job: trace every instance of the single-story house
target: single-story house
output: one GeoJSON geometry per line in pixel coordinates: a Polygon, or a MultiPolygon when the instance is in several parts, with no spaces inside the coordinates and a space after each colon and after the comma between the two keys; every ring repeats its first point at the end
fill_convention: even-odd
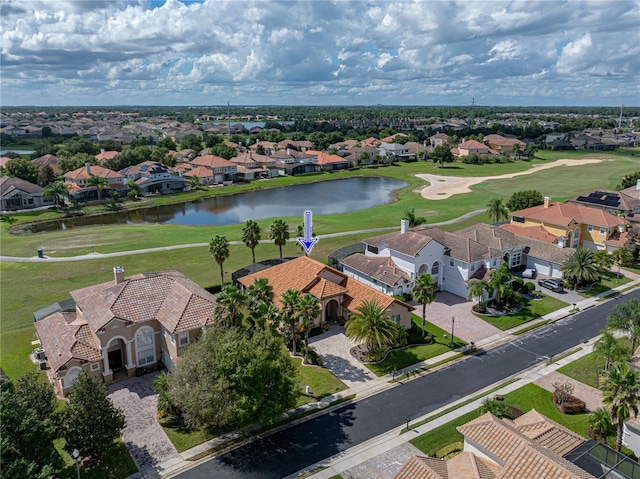
{"type": "Polygon", "coordinates": [[[405,303],[379,291],[343,273],[306,256],[297,258],[237,279],[243,289],[251,286],[256,279],[265,278],[272,287],[275,297],[274,304],[280,308],[282,293],[289,289],[299,290],[301,294],[309,293],[317,299],[321,308],[321,313],[314,321],[314,325],[319,326],[324,322],[345,319],[361,305],[366,301],[374,301],[385,308],[390,317],[399,325],[408,329],[411,325],[411,313],[413,307],[405,303]]]}
{"type": "Polygon", "coordinates": [[[57,199],[53,196],[43,196],[45,188],[22,179],[5,175],[0,180],[0,211],[12,211],[42,207],[55,205],[57,199]]]}

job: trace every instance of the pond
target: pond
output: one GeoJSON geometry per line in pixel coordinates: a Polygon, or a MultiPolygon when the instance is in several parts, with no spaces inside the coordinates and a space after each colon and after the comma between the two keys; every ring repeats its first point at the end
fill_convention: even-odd
{"type": "Polygon", "coordinates": [[[211,197],[187,203],[164,205],[123,212],[107,213],[103,215],[72,218],[33,225],[31,232],[53,231],[81,226],[119,224],[147,224],[156,223],[190,225],[224,225],[244,222],[249,219],[257,220],[293,216],[299,216],[302,223],[304,211],[310,210],[316,215],[336,214],[356,211],[388,203],[394,200],[394,192],[405,186],[404,182],[392,179],[375,177],[359,177],[312,183],[254,191],[232,195],[211,197]]]}

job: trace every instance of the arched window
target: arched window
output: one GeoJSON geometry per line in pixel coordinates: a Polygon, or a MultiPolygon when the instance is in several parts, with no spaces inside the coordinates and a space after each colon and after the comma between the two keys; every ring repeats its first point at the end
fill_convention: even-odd
{"type": "Polygon", "coordinates": [[[573,248],[577,248],[579,244],[580,232],[580,228],[576,228],[575,231],[574,235],[573,244],[571,245],[573,248]]]}
{"type": "Polygon", "coordinates": [[[439,266],[439,261],[435,261],[431,269],[431,276],[436,277],[439,275],[439,270],[440,264],[439,266]]]}
{"type": "Polygon", "coordinates": [[[152,328],[148,326],[144,326],[137,331],[135,339],[136,345],[136,354],[138,366],[144,366],[156,362],[154,338],[154,332],[152,328]]]}
{"type": "Polygon", "coordinates": [[[63,387],[67,388],[72,386],[74,382],[77,378],[82,369],[82,368],[78,366],[74,366],[74,367],[69,368],[66,374],[64,379],[64,383],[65,383],[63,387]]]}

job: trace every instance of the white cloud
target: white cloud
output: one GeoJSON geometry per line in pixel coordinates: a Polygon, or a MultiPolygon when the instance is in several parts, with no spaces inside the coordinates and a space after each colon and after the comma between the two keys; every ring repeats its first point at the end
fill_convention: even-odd
{"type": "Polygon", "coordinates": [[[56,104],[122,103],[211,103],[211,95],[230,94],[243,103],[294,103],[311,97],[319,103],[433,103],[466,104],[471,90],[479,102],[534,103],[537,96],[544,102],[599,104],[637,103],[640,60],[639,2],[633,1],[591,2],[556,1],[551,9],[548,1],[380,1],[372,2],[329,0],[269,1],[254,0],[245,2],[212,0],[184,4],[177,0],[104,1],[90,0],[5,0],[0,6],[0,56],[2,101],[6,104],[31,104],[46,100],[56,104]]]}

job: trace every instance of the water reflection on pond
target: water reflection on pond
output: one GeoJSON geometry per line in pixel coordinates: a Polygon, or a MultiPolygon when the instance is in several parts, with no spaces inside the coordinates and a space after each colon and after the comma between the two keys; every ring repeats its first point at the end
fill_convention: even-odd
{"type": "Polygon", "coordinates": [[[156,206],[137,210],[110,213],[98,216],[67,219],[34,226],[32,232],[52,231],[80,226],[94,225],[158,223],[192,225],[223,225],[244,222],[249,219],[257,220],[277,217],[298,216],[302,217],[305,210],[310,210],[316,215],[343,213],[360,210],[388,203],[393,200],[393,193],[407,184],[393,179],[374,177],[359,177],[247,192],[235,195],[211,197],[188,203],[156,206]]]}

